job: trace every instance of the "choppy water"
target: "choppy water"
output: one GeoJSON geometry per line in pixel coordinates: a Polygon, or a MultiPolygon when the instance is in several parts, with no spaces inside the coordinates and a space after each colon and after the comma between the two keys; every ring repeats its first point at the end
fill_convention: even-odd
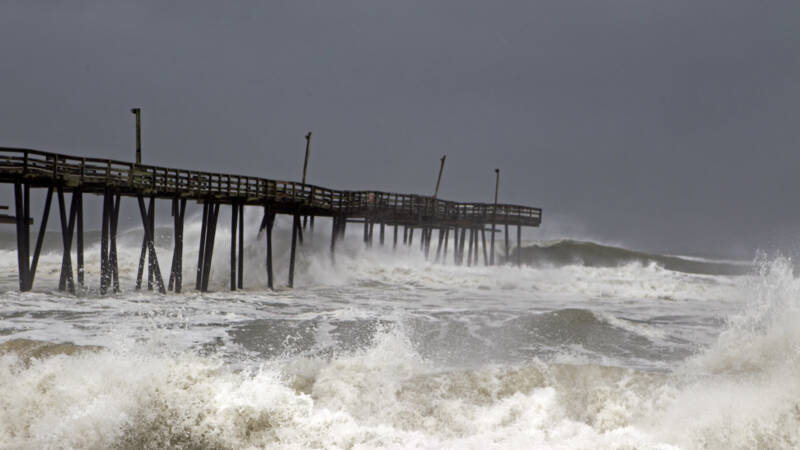
{"type": "MultiPolygon", "coordinates": [[[[759,260],[747,275],[710,275],[707,270],[671,270],[648,259],[589,264],[579,260],[541,262],[529,267],[457,267],[426,262],[418,249],[363,249],[358,236],[338,247],[336,265],[331,265],[326,231],[300,250],[296,290],[265,291],[264,242],[247,233],[245,291],[229,292],[227,233],[219,231],[212,277],[213,293],[163,296],[132,290],[140,242],[131,234],[119,243],[123,294],[101,298],[93,288],[75,297],[56,292],[60,255],[53,253],[42,257],[34,293],[16,292],[16,253],[0,249],[0,448],[260,448],[792,448],[800,446],[800,286],[788,260],[759,260]]],[[[192,288],[197,226],[187,226],[184,278],[192,288]]],[[[98,248],[87,249],[87,280],[97,284],[98,248]]],[[[279,280],[285,280],[285,247],[276,250],[279,280]]],[[[158,251],[162,268],[170,267],[168,242],[158,251]]]]}

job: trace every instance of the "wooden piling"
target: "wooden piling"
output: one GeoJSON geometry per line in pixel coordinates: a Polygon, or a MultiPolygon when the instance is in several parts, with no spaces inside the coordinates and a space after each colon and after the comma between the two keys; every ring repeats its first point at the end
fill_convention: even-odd
{"type": "MultiPolygon", "coordinates": [[[[300,228],[300,217],[297,213],[293,217],[293,222],[291,243],[290,258],[290,264],[288,278],[288,285],[291,289],[294,284],[294,271],[295,267],[296,247],[298,235],[298,231],[300,228]]],[[[365,226],[365,234],[366,232],[366,224],[365,226]]]]}
{"type": "Polygon", "coordinates": [[[521,265],[521,256],[522,252],[521,241],[521,226],[518,225],[517,228],[517,258],[517,266],[520,267],[521,265]]]}
{"type": "MultiPolygon", "coordinates": [[[[239,222],[238,261],[237,282],[238,288],[243,289],[244,256],[244,204],[239,202],[239,222]]],[[[313,216],[312,217],[311,228],[313,232],[313,216]]]]}
{"type": "Polygon", "coordinates": [[[140,213],[145,231],[145,240],[149,256],[148,271],[153,277],[160,293],[165,294],[166,290],[162,279],[155,249],[154,234],[154,197],[150,198],[149,208],[145,209],[144,199],[140,193],[137,197],[139,205],[140,213]]]}
{"type": "Polygon", "coordinates": [[[45,204],[40,225],[39,231],[34,249],[32,262],[28,271],[28,281],[27,290],[32,290],[38,264],[39,256],[43,245],[43,241],[45,236],[47,223],[49,218],[49,214],[52,200],[53,186],[49,185],[45,199],[45,204]]]}
{"type": "Polygon", "coordinates": [[[21,182],[16,182],[14,186],[16,220],[17,244],[18,268],[20,292],[27,291],[29,263],[28,252],[29,237],[27,224],[29,215],[26,214],[27,206],[26,198],[23,191],[27,189],[27,185],[23,186],[21,182]]]}
{"type": "Polygon", "coordinates": [[[230,290],[235,291],[237,284],[237,254],[236,256],[237,244],[238,218],[238,207],[235,202],[231,204],[231,231],[230,254],[230,290]]]}
{"type": "Polygon", "coordinates": [[[467,267],[473,266],[472,265],[472,249],[473,245],[475,242],[475,228],[470,228],[469,231],[469,248],[467,251],[467,267]]]}
{"type": "Polygon", "coordinates": [[[510,258],[510,248],[509,235],[509,231],[508,224],[504,224],[505,230],[505,261],[508,262],[510,258]]]}
{"type": "Polygon", "coordinates": [[[218,202],[212,202],[209,206],[207,226],[205,244],[201,292],[207,292],[210,281],[210,273],[212,261],[216,230],[220,205],[218,202]]]}
{"type": "Polygon", "coordinates": [[[459,240],[458,262],[458,266],[463,264],[464,257],[464,253],[466,234],[466,227],[461,227],[461,232],[459,240]]]}
{"type": "Polygon", "coordinates": [[[63,189],[60,185],[57,190],[61,223],[63,253],[62,254],[62,262],[59,283],[59,290],[67,290],[72,293],[75,293],[75,288],[72,270],[71,259],[71,248],[75,222],[77,202],[75,193],[73,193],[69,213],[67,215],[63,189]]]}
{"type": "MultiPolygon", "coordinates": [[[[117,194],[114,200],[109,230],[110,232],[110,244],[109,255],[111,275],[111,283],[112,291],[116,293],[120,292],[118,260],[117,241],[117,235],[121,196],[117,194]]],[[[79,218],[79,224],[83,221],[79,218]]],[[[79,217],[83,213],[79,212],[79,217]]]]}
{"type": "Polygon", "coordinates": [[[201,220],[201,229],[198,254],[198,259],[196,275],[196,282],[195,286],[196,290],[200,291],[202,287],[203,269],[203,264],[205,260],[204,254],[205,250],[205,243],[208,224],[209,206],[209,202],[206,200],[203,204],[203,208],[201,220]]]}
{"type": "Polygon", "coordinates": [[[109,261],[109,244],[108,240],[109,234],[111,211],[112,207],[110,190],[107,187],[102,197],[103,199],[101,233],[101,250],[100,287],[100,291],[101,295],[105,295],[111,280],[109,261]]]}
{"type": "Polygon", "coordinates": [[[264,223],[264,228],[266,232],[266,266],[268,281],[268,288],[274,290],[272,252],[272,232],[274,223],[275,215],[268,206],[264,206],[264,218],[261,223],[264,223]]]}
{"type": "Polygon", "coordinates": [[[484,226],[482,224],[481,229],[481,235],[483,254],[484,261],[484,265],[487,266],[489,265],[488,255],[487,252],[486,239],[484,226]]]}
{"type": "Polygon", "coordinates": [[[180,293],[182,288],[182,267],[183,239],[184,223],[186,203],[186,199],[177,197],[172,199],[172,208],[174,231],[173,256],[168,285],[168,290],[174,290],[175,293],[180,293]]]}
{"type": "Polygon", "coordinates": [[[76,202],[76,224],[77,228],[75,237],[76,243],[76,256],[77,280],[78,284],[82,289],[85,285],[84,254],[84,227],[83,198],[83,194],[80,188],[73,191],[72,202],[76,202]]]}

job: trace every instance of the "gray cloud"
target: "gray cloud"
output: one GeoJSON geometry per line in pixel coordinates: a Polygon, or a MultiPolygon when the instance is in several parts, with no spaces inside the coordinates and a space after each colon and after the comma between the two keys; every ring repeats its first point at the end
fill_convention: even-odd
{"type": "Polygon", "coordinates": [[[459,200],[490,201],[495,167],[502,168],[502,201],[543,206],[548,213],[577,222],[594,236],[647,249],[728,254],[793,244],[800,229],[800,209],[794,207],[798,181],[800,130],[800,6],[797,2],[606,0],[529,2],[337,2],[251,1],[223,7],[216,2],[4,2],[0,7],[0,134],[2,144],[125,159],[133,159],[131,106],[143,107],[145,160],[152,163],[280,178],[299,179],[305,131],[314,130],[310,181],[331,187],[431,193],[441,153],[449,156],[440,196],[459,200]]]}

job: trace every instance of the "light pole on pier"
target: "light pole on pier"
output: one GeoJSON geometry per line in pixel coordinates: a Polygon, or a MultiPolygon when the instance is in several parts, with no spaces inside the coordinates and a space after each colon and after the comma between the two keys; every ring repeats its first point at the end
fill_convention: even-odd
{"type": "Polygon", "coordinates": [[[443,155],[441,159],[440,169],[439,172],[436,185],[435,190],[433,197],[435,200],[438,196],[439,189],[440,185],[440,182],[442,177],[444,165],[445,165],[446,155],[443,155]]]}
{"type": "Polygon", "coordinates": [[[141,108],[132,108],[131,111],[136,117],[135,121],[136,131],[136,164],[139,165],[141,164],[141,123],[140,119],[141,115],[141,108]]]}

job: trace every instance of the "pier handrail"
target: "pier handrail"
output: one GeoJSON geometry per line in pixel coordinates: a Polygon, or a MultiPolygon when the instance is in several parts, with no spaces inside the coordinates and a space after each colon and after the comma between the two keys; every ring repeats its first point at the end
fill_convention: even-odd
{"type": "Polygon", "coordinates": [[[429,196],[375,191],[336,190],[311,184],[249,176],[170,168],[108,159],[75,156],[22,148],[0,147],[0,175],[21,175],[26,178],[63,185],[67,187],[99,185],[123,191],[143,191],[153,195],[179,194],[200,199],[213,196],[223,201],[241,201],[253,204],[269,201],[311,207],[332,215],[345,214],[356,216],[379,212],[399,217],[464,220],[487,223],[492,222],[503,223],[513,219],[516,224],[538,226],[541,221],[542,209],[514,204],[468,203],[443,200],[429,196]]]}

